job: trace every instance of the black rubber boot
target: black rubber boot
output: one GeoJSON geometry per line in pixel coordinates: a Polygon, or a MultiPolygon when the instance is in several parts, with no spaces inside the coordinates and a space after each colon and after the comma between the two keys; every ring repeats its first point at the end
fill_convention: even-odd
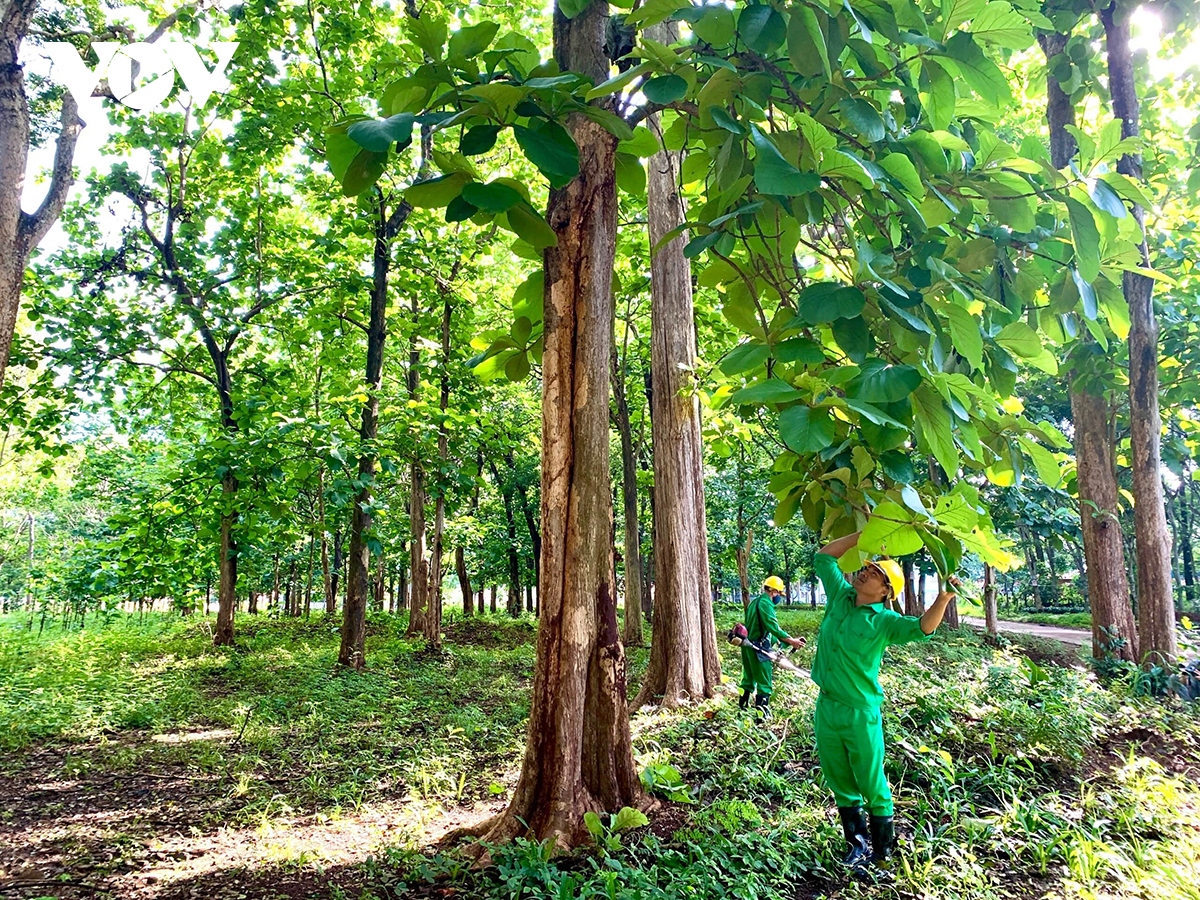
{"type": "Polygon", "coordinates": [[[839,807],[838,811],[848,851],[841,861],[853,871],[858,872],[863,871],[871,859],[871,852],[868,839],[869,832],[866,818],[861,807],[839,807]]]}
{"type": "Polygon", "coordinates": [[[873,851],[872,860],[876,862],[882,862],[891,858],[896,844],[893,816],[880,816],[871,814],[869,824],[870,838],[873,851]]]}
{"type": "Polygon", "coordinates": [[[760,713],[762,718],[766,719],[770,718],[769,702],[770,698],[769,695],[758,694],[756,698],[755,705],[756,710],[760,713]]]}
{"type": "Polygon", "coordinates": [[[745,710],[748,708],[753,691],[752,689],[745,689],[740,698],[738,703],[740,710],[745,710]]]}

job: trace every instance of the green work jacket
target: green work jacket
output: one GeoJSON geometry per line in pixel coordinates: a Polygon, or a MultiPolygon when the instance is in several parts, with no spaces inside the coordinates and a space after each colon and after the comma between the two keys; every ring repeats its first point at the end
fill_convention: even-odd
{"type": "MultiPolygon", "coordinates": [[[[781,641],[785,641],[790,637],[779,625],[776,614],[774,604],[768,594],[764,593],[753,599],[749,604],[746,611],[745,622],[750,639],[756,643],[760,643],[764,637],[770,635],[781,641]]],[[[770,646],[772,642],[768,639],[765,646],[770,646]]]]}
{"type": "Polygon", "coordinates": [[[889,610],[881,603],[860,606],[856,604],[856,591],[841,572],[836,557],[818,552],[814,558],[814,569],[824,588],[826,596],[825,615],[818,632],[818,642],[812,677],[824,694],[851,707],[862,709],[878,708],[883,703],[883,693],[878,678],[883,653],[890,645],[930,639],[921,629],[919,619],[889,610]]]}

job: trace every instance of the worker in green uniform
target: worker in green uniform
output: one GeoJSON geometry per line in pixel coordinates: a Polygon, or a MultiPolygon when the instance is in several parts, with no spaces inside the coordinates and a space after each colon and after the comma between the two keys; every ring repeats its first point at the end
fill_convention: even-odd
{"type": "Polygon", "coordinates": [[[885,607],[885,602],[903,592],[904,580],[900,566],[889,558],[868,562],[848,580],[839,567],[837,559],[857,545],[858,532],[828,543],[816,553],[813,566],[826,594],[825,616],[818,632],[818,647],[811,675],[820,688],[814,719],[816,745],[822,771],[834,795],[848,849],[844,862],[858,873],[889,858],[894,848],[893,799],[884,771],[884,752],[881,710],[883,696],[878,677],[883,653],[889,645],[929,639],[941,622],[946,608],[956,594],[943,590],[921,617],[905,616],[885,607]]]}
{"type": "MultiPolygon", "coordinates": [[[[749,639],[760,646],[770,648],[773,638],[796,648],[804,647],[806,639],[790,637],[779,625],[775,611],[775,606],[783,595],[784,583],[778,576],[772,575],[764,580],[765,593],[751,600],[746,610],[745,623],[749,639]]],[[[770,660],[761,659],[753,648],[743,645],[741,651],[743,673],[740,685],[743,691],[739,703],[740,709],[746,709],[756,691],[755,707],[765,717],[769,716],[769,702],[772,692],[772,664],[770,660]]]]}

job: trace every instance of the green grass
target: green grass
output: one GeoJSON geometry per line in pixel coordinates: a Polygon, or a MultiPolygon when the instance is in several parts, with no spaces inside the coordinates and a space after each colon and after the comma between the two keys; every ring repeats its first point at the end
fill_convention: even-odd
{"type": "MultiPolygon", "coordinates": [[[[142,626],[121,618],[103,630],[32,635],[18,619],[0,619],[0,743],[10,756],[32,745],[66,742],[68,768],[76,777],[180,763],[197,773],[219,774],[235,804],[198,826],[270,824],[304,811],[346,817],[398,802],[404,811],[384,850],[363,866],[346,898],[382,898],[451,890],[470,898],[663,898],[736,897],[769,900],[834,893],[839,897],[880,896],[880,889],[847,883],[834,861],[841,841],[815,755],[810,721],[817,690],[810,680],[779,674],[775,717],[766,728],[738,710],[728,696],[683,710],[642,712],[635,723],[635,752],[641,765],[673,764],[693,799],[686,822],[658,836],[642,831],[615,837],[613,847],[554,859],[537,843],[522,841],[495,850],[496,867],[474,872],[453,852],[433,856],[423,849],[425,824],[436,811],[508,791],[523,742],[533,664],[534,622],[499,618],[451,623],[445,653],[428,654],[390,616],[371,617],[367,673],[337,672],[335,624],[241,618],[237,649],[214,650],[204,623],[151,618],[142,626]],[[242,741],[140,742],[131,738],[203,729],[242,733],[242,741]]],[[[888,763],[904,840],[896,871],[899,895],[937,898],[1063,897],[1200,898],[1200,790],[1160,765],[1172,754],[1200,767],[1200,726],[1195,711],[1133,697],[1121,684],[1107,688],[1086,671],[1033,664],[1014,647],[998,651],[966,629],[888,652],[883,674],[888,763]],[[1157,760],[1127,750],[1120,736],[1136,732],[1136,743],[1163,748],[1157,760]]],[[[783,607],[779,620],[791,633],[814,635],[822,613],[783,607]]],[[[647,650],[629,652],[631,689],[645,670],[647,650]]],[[[731,647],[722,641],[726,677],[735,682],[740,672],[731,647]]],[[[721,608],[717,627],[723,633],[740,611],[721,608]]],[[[801,665],[812,664],[811,646],[795,655],[801,665]]]]}

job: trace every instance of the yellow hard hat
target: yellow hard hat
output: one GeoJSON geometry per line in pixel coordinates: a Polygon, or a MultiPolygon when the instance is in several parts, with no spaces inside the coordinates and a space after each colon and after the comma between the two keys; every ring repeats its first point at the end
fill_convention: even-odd
{"type": "Polygon", "coordinates": [[[779,576],[773,575],[766,578],[764,582],[764,587],[770,589],[783,593],[785,586],[783,581],[779,576]]]}
{"type": "Polygon", "coordinates": [[[892,590],[892,596],[898,598],[902,595],[905,587],[905,580],[901,566],[895,560],[884,558],[873,560],[867,563],[876,567],[883,573],[892,590]]]}

